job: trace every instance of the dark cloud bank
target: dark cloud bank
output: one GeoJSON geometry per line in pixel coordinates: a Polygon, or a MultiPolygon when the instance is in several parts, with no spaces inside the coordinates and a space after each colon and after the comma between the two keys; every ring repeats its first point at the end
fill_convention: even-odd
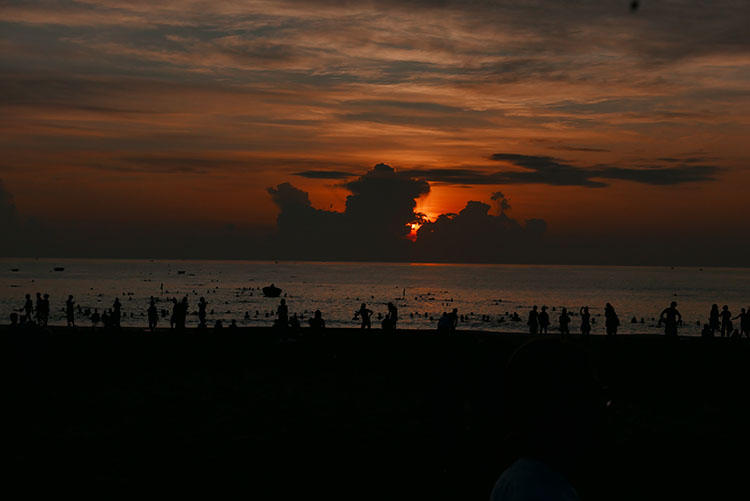
{"type": "Polygon", "coordinates": [[[608,186],[611,180],[621,180],[660,186],[672,186],[691,182],[712,181],[721,170],[718,166],[694,163],[692,158],[682,159],[660,159],[671,165],[647,165],[635,167],[625,167],[609,165],[581,166],[547,156],[539,156],[510,153],[497,153],[490,156],[491,160],[507,164],[521,170],[505,170],[488,173],[481,169],[463,168],[411,170],[405,174],[426,178],[430,181],[453,184],[480,185],[542,184],[556,186],[579,186],[591,188],[600,188],[608,186]]]}
{"type": "MultiPolygon", "coordinates": [[[[486,185],[481,173],[464,169],[396,170],[386,164],[378,164],[361,176],[335,171],[317,174],[307,171],[296,173],[303,177],[339,181],[341,187],[349,191],[343,213],[315,208],[306,192],[287,182],[268,188],[269,197],[279,210],[275,229],[264,232],[254,228],[194,224],[112,225],[73,223],[66,225],[43,224],[20,217],[10,194],[0,182],[0,230],[5,237],[0,248],[0,256],[269,259],[499,263],[712,265],[744,265],[750,241],[736,236],[725,242],[721,238],[701,239],[671,235],[647,236],[618,236],[614,227],[611,235],[592,235],[550,236],[544,219],[517,220],[511,216],[511,204],[502,192],[496,192],[485,201],[469,201],[458,214],[443,214],[431,222],[416,211],[416,199],[430,193],[429,181],[486,185]],[[414,241],[409,239],[412,224],[421,224],[414,241]]],[[[643,184],[668,185],[711,179],[717,169],[686,161],[673,168],[634,169],[615,167],[576,167],[549,157],[502,153],[491,158],[525,169],[496,174],[521,183],[539,183],[601,188],[600,179],[625,179],[643,184]]]]}
{"type": "Polygon", "coordinates": [[[307,194],[288,183],[269,189],[269,193],[280,211],[277,222],[276,247],[283,258],[341,259],[488,262],[499,260],[515,261],[524,257],[529,247],[540,243],[547,225],[541,219],[519,223],[506,214],[509,204],[502,194],[498,193],[493,197],[498,209],[494,215],[489,204],[471,200],[459,214],[443,214],[435,222],[425,222],[418,231],[414,244],[408,238],[412,224],[424,222],[424,215],[415,212],[416,199],[430,192],[429,184],[422,178],[413,177],[407,172],[398,172],[388,165],[378,164],[366,174],[342,185],[352,193],[347,198],[344,212],[325,211],[312,207],[307,194]]]}

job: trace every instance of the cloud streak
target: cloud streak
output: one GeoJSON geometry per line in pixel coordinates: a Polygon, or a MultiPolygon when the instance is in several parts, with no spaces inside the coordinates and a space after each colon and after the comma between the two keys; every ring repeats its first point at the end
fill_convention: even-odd
{"type": "MultiPolygon", "coordinates": [[[[522,169],[487,172],[487,168],[452,168],[414,169],[405,171],[410,175],[420,177],[432,182],[456,185],[510,185],[539,184],[553,186],[576,186],[588,188],[602,188],[608,186],[610,181],[620,180],[657,186],[674,186],[687,183],[715,181],[722,168],[714,165],[696,164],[691,163],[691,159],[687,159],[676,165],[664,166],[623,167],[617,166],[598,165],[591,167],[580,166],[548,156],[527,155],[511,153],[496,153],[491,156],[491,160],[522,169]]],[[[672,163],[670,159],[662,159],[672,163]]]]}

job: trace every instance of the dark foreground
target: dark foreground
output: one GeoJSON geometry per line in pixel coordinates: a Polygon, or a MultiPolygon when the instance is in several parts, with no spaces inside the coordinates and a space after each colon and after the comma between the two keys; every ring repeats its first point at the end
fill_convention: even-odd
{"type": "MultiPolygon", "coordinates": [[[[182,494],[189,492],[236,493],[262,499],[487,499],[495,480],[508,460],[502,392],[503,369],[507,356],[529,336],[468,333],[442,340],[427,332],[407,332],[392,336],[348,330],[329,330],[325,337],[282,342],[272,329],[243,329],[214,334],[125,331],[119,333],[55,328],[50,332],[0,330],[0,353],[3,371],[3,454],[13,462],[3,486],[7,492],[15,483],[26,492],[88,492],[107,496],[122,491],[182,494]]],[[[613,400],[607,433],[589,468],[575,481],[582,499],[670,499],[702,496],[707,499],[745,498],[750,452],[750,345],[743,341],[689,338],[673,342],[650,335],[572,341],[588,349],[613,400]]]]}

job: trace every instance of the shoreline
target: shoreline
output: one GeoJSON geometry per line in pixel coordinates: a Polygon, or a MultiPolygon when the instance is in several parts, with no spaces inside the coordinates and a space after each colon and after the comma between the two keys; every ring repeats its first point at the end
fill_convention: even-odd
{"type": "MultiPolygon", "coordinates": [[[[325,328],[321,332],[306,328],[281,330],[271,326],[239,326],[232,328],[227,326],[217,329],[210,327],[203,329],[196,327],[188,327],[183,330],[172,329],[168,327],[159,327],[153,332],[146,327],[125,326],[118,328],[83,326],[70,327],[61,325],[35,326],[13,326],[6,324],[0,326],[0,334],[13,333],[47,333],[56,335],[87,334],[97,333],[104,334],[146,335],[162,336],[171,335],[177,338],[181,335],[246,335],[261,334],[265,336],[275,336],[281,339],[294,338],[307,338],[338,337],[342,335],[348,335],[352,337],[406,337],[411,336],[444,339],[480,337],[518,339],[560,339],[560,333],[539,334],[533,335],[526,332],[507,332],[487,330],[459,330],[447,336],[438,336],[437,329],[399,329],[394,333],[384,331],[379,328],[367,329],[340,327],[325,328]]],[[[579,333],[572,333],[567,339],[583,341],[589,338],[602,339],[618,339],[622,338],[645,339],[660,339],[675,340],[660,333],[642,333],[618,334],[610,337],[603,333],[584,336],[579,333]]],[[[699,336],[678,334],[677,339],[703,339],[708,341],[717,339],[738,340],[738,338],[716,336],[709,338],[699,336]]]]}

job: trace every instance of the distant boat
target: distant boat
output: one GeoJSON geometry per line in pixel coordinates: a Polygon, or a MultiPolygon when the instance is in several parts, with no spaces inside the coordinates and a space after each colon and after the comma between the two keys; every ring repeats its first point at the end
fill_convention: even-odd
{"type": "Polygon", "coordinates": [[[57,272],[64,271],[65,268],[63,267],[55,267],[54,270],[55,271],[57,272]]]}
{"type": "Polygon", "coordinates": [[[262,290],[263,294],[267,297],[279,297],[282,291],[283,290],[277,287],[273,284],[270,284],[272,285],[263,288],[262,290]]]}
{"type": "Polygon", "coordinates": [[[18,272],[19,270],[19,268],[12,268],[11,271],[14,272],[18,272]]]}
{"type": "Polygon", "coordinates": [[[184,270],[178,270],[178,272],[176,273],[180,274],[184,274],[187,272],[184,270]]]}

